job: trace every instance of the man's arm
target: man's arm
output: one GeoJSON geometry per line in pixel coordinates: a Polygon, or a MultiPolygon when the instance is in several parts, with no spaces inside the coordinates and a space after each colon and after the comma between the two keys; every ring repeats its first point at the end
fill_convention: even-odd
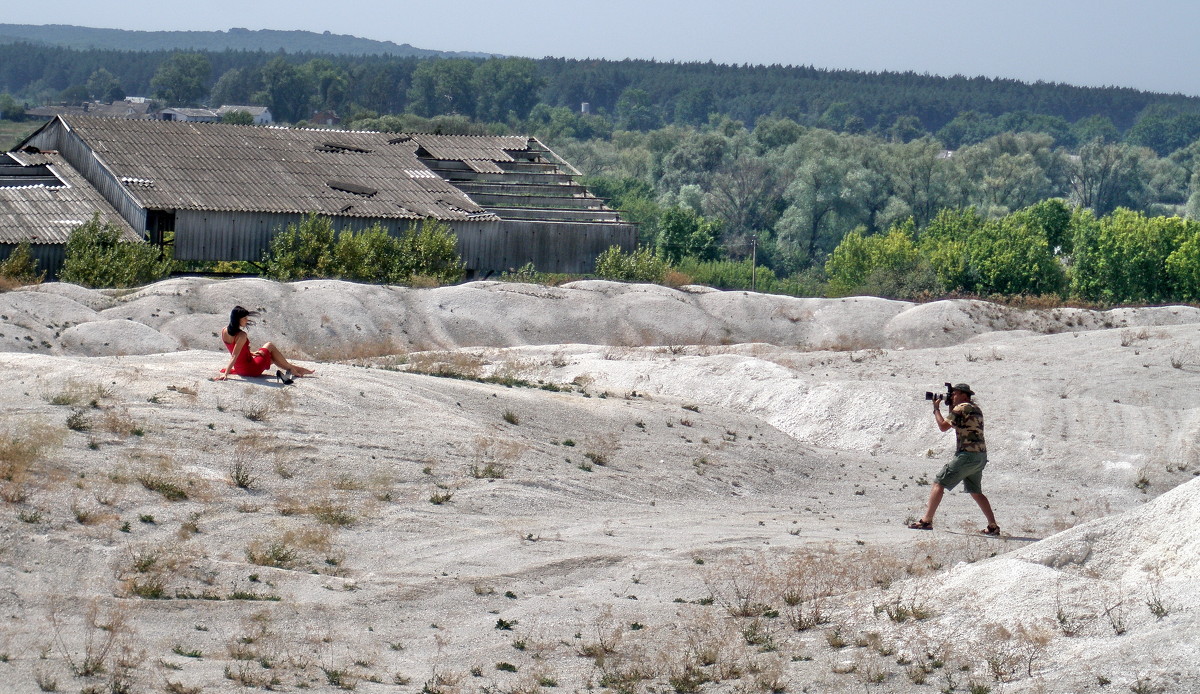
{"type": "Polygon", "coordinates": [[[951,425],[943,416],[940,409],[941,402],[941,398],[934,398],[934,413],[935,421],[941,432],[947,432],[951,427],[951,425]]]}

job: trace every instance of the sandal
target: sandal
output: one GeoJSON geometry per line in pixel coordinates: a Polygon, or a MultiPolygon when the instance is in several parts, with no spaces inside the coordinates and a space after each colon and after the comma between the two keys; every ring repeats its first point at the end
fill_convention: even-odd
{"type": "Polygon", "coordinates": [[[908,528],[916,530],[933,530],[933,524],[929,521],[919,520],[908,525],[908,528]]]}
{"type": "Polygon", "coordinates": [[[998,525],[990,525],[984,530],[980,531],[980,533],[985,535],[992,536],[1000,536],[1000,529],[998,525]]]}

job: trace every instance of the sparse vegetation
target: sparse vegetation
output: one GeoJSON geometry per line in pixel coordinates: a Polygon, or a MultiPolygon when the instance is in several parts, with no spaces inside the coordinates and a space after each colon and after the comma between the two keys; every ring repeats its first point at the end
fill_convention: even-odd
{"type": "Polygon", "coordinates": [[[143,472],[137,476],[137,481],[146,489],[160,494],[169,501],[183,501],[188,499],[188,494],[180,481],[150,472],[143,472]]]}

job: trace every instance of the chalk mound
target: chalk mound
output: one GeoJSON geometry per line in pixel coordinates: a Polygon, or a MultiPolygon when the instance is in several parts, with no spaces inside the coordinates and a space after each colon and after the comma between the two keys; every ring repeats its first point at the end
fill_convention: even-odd
{"type": "Polygon", "coordinates": [[[925,349],[977,342],[985,336],[1020,331],[1040,334],[1165,326],[1200,322],[1200,309],[1178,306],[1097,312],[1078,309],[1020,310],[980,301],[954,300],[920,304],[869,297],[803,298],[692,287],[682,289],[596,280],[577,281],[559,287],[486,281],[429,289],[416,289],[325,280],[283,283],[254,278],[229,280],[174,278],[134,290],[93,290],[57,282],[0,294],[0,311],[14,327],[0,339],[0,351],[88,354],[106,341],[112,354],[142,353],[146,348],[221,350],[217,335],[235,304],[259,312],[250,336],[258,343],[270,340],[303,357],[330,360],[364,355],[418,350],[565,344],[628,346],[728,345],[758,343],[803,350],[925,349]],[[63,342],[63,330],[83,323],[127,319],[163,334],[157,342],[140,330],[108,334],[109,339],[63,342]]]}
{"type": "Polygon", "coordinates": [[[61,333],[61,343],[64,349],[73,354],[88,356],[114,356],[156,354],[179,351],[182,347],[178,341],[144,324],[131,320],[99,320],[87,322],[67,329],[61,333]]]}

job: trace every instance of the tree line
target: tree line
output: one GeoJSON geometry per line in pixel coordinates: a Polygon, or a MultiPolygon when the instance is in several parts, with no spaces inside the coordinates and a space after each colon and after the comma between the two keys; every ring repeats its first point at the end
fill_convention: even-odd
{"type": "Polygon", "coordinates": [[[703,125],[714,112],[749,123],[765,116],[785,117],[804,125],[854,134],[871,133],[904,140],[932,134],[953,149],[1007,131],[1047,131],[1063,146],[1079,146],[1109,128],[1123,135],[1147,115],[1147,109],[1159,109],[1155,125],[1144,127],[1137,137],[1164,142],[1191,133],[1195,139],[1200,99],[1113,87],[1085,87],[994,78],[825,69],[803,66],[660,62],[649,60],[583,60],[559,58],[423,58],[387,55],[364,56],[231,50],[191,52],[78,49],[20,43],[0,45],[0,90],[31,104],[122,94],[164,98],[173,106],[252,102],[270,106],[280,120],[294,122],[307,118],[313,110],[332,109],[355,120],[365,114],[457,115],[492,123],[524,119],[535,105],[578,111],[584,102],[602,119],[592,126],[609,135],[614,130],[650,130],[669,125],[703,125]]]}

